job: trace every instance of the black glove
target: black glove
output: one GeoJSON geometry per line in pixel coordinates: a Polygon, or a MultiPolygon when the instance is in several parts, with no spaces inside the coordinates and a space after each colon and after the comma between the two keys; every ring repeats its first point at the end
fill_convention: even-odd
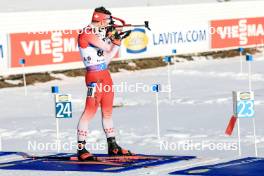
{"type": "Polygon", "coordinates": [[[131,35],[131,30],[129,30],[124,32],[123,32],[119,35],[121,35],[121,39],[125,39],[125,38],[129,37],[130,33],[131,35]]]}
{"type": "Polygon", "coordinates": [[[122,37],[121,36],[118,32],[114,26],[111,26],[107,28],[106,32],[106,36],[111,40],[113,44],[120,46],[121,44],[122,37]]]}

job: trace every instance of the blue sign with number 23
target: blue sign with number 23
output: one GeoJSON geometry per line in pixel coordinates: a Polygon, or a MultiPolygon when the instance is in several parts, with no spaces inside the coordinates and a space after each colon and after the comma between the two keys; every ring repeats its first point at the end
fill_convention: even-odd
{"type": "Polygon", "coordinates": [[[243,101],[238,101],[237,104],[237,117],[240,118],[253,118],[255,114],[254,107],[254,100],[241,100],[243,101]]]}

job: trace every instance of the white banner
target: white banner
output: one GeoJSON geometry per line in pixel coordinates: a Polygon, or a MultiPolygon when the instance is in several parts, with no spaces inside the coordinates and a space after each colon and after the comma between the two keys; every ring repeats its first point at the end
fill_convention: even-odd
{"type": "Polygon", "coordinates": [[[192,24],[187,23],[185,24],[180,22],[171,24],[162,23],[163,20],[158,19],[161,21],[151,21],[151,31],[143,28],[138,28],[134,29],[130,36],[124,40],[121,49],[121,58],[133,58],[152,57],[163,56],[172,54],[172,50],[176,49],[178,54],[206,51],[210,50],[209,22],[192,23],[192,24]]]}

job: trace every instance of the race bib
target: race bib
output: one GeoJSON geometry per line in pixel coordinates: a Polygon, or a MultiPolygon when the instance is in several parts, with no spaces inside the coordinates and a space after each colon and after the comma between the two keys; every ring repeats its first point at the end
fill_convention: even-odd
{"type": "Polygon", "coordinates": [[[88,87],[87,93],[87,97],[94,97],[96,90],[96,83],[92,82],[92,83],[87,84],[87,89],[88,87]]]}

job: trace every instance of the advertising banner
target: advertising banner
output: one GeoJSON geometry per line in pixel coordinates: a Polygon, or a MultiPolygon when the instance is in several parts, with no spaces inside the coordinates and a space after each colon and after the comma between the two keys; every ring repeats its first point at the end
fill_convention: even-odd
{"type": "Polygon", "coordinates": [[[11,57],[11,61],[10,68],[20,67],[19,61],[23,57],[26,61],[25,67],[52,65],[53,64],[60,64],[74,62],[81,62],[80,57],[77,40],[78,34],[78,30],[73,30],[69,31],[65,30],[65,31],[50,32],[36,33],[20,33],[10,34],[11,57]]]}
{"type": "Polygon", "coordinates": [[[177,49],[178,54],[199,52],[202,51],[206,51],[210,49],[210,40],[209,27],[208,22],[196,23],[189,24],[177,23],[170,24],[165,27],[165,25],[160,24],[162,20],[158,23],[156,20],[156,25],[153,21],[151,28],[151,31],[143,28],[135,28],[132,32],[130,36],[124,40],[121,50],[121,58],[126,58],[155,57],[169,55],[171,55],[173,49],[177,49]]]}
{"type": "Polygon", "coordinates": [[[264,17],[259,17],[257,18],[245,18],[235,19],[215,20],[211,21],[211,29],[215,31],[213,32],[211,38],[211,47],[212,49],[216,49],[232,47],[242,47],[263,44],[264,40],[264,17]]]}

